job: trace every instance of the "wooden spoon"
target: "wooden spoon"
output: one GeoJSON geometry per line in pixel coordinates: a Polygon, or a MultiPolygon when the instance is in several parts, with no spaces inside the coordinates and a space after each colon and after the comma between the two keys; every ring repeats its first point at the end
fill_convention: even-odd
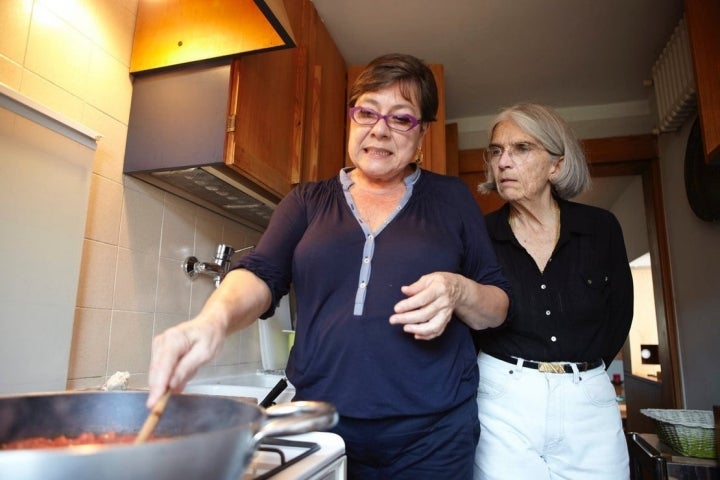
{"type": "Polygon", "coordinates": [[[168,389],[162,397],[158,400],[148,416],[136,438],[134,444],[144,443],[153,432],[163,413],[171,395],[171,390],[168,389]]]}

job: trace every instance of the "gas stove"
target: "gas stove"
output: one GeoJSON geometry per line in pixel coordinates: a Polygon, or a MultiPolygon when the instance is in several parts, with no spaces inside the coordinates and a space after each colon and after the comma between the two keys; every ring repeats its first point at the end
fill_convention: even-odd
{"type": "MultiPolygon", "coordinates": [[[[264,439],[257,448],[250,465],[240,480],[346,480],[345,446],[341,436],[327,432],[312,432],[304,434],[264,439]]],[[[266,396],[283,376],[259,373],[211,379],[204,379],[193,382],[185,388],[185,393],[197,393],[235,397],[241,397],[256,404],[266,396]]],[[[291,402],[295,393],[294,388],[291,384],[276,398],[275,403],[291,402]]]]}

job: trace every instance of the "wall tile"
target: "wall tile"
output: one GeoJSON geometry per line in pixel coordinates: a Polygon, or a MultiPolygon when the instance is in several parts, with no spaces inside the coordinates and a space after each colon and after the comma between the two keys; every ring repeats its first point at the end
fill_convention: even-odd
{"type": "Polygon", "coordinates": [[[104,381],[104,377],[86,377],[82,378],[69,378],[66,385],[66,390],[94,390],[103,385],[104,381]]]}
{"type": "Polygon", "coordinates": [[[118,250],[117,246],[86,239],[84,243],[78,290],[77,307],[108,309],[112,308],[113,302],[113,294],[115,287],[115,278],[118,250]]]}
{"type": "Polygon", "coordinates": [[[135,13],[137,9],[137,0],[131,1],[116,0],[110,1],[82,0],[82,3],[90,13],[96,24],[102,28],[92,30],[88,35],[92,41],[110,55],[121,61],[128,67],[131,53],[135,21],[135,13]]]}
{"type": "Polygon", "coordinates": [[[238,347],[240,358],[240,364],[255,362],[261,359],[259,333],[259,329],[257,321],[254,324],[239,333],[238,338],[238,347]]]}
{"type": "Polygon", "coordinates": [[[119,248],[116,276],[116,285],[113,309],[126,311],[150,313],[154,311],[156,299],[159,257],[155,254],[119,248]]]}
{"type": "Polygon", "coordinates": [[[200,311],[207,300],[214,291],[215,289],[214,281],[208,276],[200,276],[192,280],[191,302],[190,313],[191,317],[196,316],[200,311]]]}
{"type": "Polygon", "coordinates": [[[82,123],[83,101],[76,96],[59,87],[46,79],[32,72],[26,70],[23,74],[20,91],[24,94],[48,108],[60,113],[69,118],[82,123]]]}
{"type": "Polygon", "coordinates": [[[25,63],[25,68],[50,81],[54,84],[76,96],[82,97],[86,91],[90,58],[91,42],[65,21],[59,17],[42,2],[37,2],[33,11],[32,22],[29,35],[25,63]]]}
{"type": "Polygon", "coordinates": [[[0,81],[11,88],[17,91],[20,91],[20,89],[23,72],[21,65],[11,61],[1,55],[0,56],[0,81]]]}
{"type": "Polygon", "coordinates": [[[201,261],[211,261],[214,256],[217,249],[217,244],[222,243],[223,221],[223,217],[203,209],[197,209],[197,216],[194,255],[201,261]]]}
{"type": "Polygon", "coordinates": [[[88,72],[87,91],[83,98],[90,104],[114,118],[127,124],[129,118],[130,104],[132,89],[132,85],[127,65],[112,57],[98,47],[92,47],[90,54],[90,62],[92,66],[88,72]],[[113,85],[113,89],[108,89],[106,85],[113,85]]]}
{"type": "Polygon", "coordinates": [[[139,252],[144,252],[159,255],[159,250],[163,211],[163,195],[149,195],[135,190],[125,189],[124,194],[124,201],[120,227],[119,246],[139,252]]]}
{"type": "Polygon", "coordinates": [[[128,389],[134,390],[147,388],[148,384],[148,376],[146,372],[141,372],[139,373],[131,374],[128,381],[128,389]]]}
{"type": "Polygon", "coordinates": [[[4,56],[11,60],[20,64],[23,63],[29,32],[32,7],[32,0],[25,0],[21,1],[6,1],[0,2],[0,29],[3,33],[0,37],[0,55],[4,56]]]}
{"type": "Polygon", "coordinates": [[[197,207],[191,203],[173,195],[166,195],[165,197],[160,254],[163,257],[183,260],[187,257],[193,255],[194,245],[196,211],[197,207]]]}
{"type": "Polygon", "coordinates": [[[146,372],[150,359],[150,348],[153,330],[153,313],[148,313],[114,311],[112,315],[108,364],[108,376],[117,371],[127,371],[131,373],[139,373],[146,372]]]}
{"type": "Polygon", "coordinates": [[[191,280],[182,272],[181,263],[179,260],[161,257],[159,260],[159,267],[157,297],[155,308],[156,313],[170,313],[188,315],[190,306],[191,280]]]}
{"type": "MultiPolygon", "coordinates": [[[[256,245],[249,238],[248,229],[243,227],[234,225],[232,222],[226,222],[223,229],[222,240],[223,243],[230,245],[237,250],[254,245],[256,245]]],[[[234,261],[239,259],[242,254],[241,252],[232,257],[234,261]]]]}
{"type": "Polygon", "coordinates": [[[111,315],[111,310],[76,308],[73,332],[73,341],[68,374],[70,378],[103,377],[107,370],[111,315]]]}
{"type": "Polygon", "coordinates": [[[85,238],[114,245],[118,243],[123,194],[122,185],[104,178],[98,175],[92,174],[85,238]]]}
{"type": "Polygon", "coordinates": [[[225,339],[223,347],[218,355],[213,362],[216,365],[232,365],[240,363],[241,357],[240,347],[242,342],[242,334],[246,332],[236,332],[225,339]]]}
{"type": "MultiPolygon", "coordinates": [[[[215,379],[221,377],[233,376],[241,374],[249,374],[258,372],[262,367],[260,361],[246,363],[231,365],[223,365],[209,364],[201,367],[192,381],[206,379],[215,379]]],[[[261,398],[256,400],[258,401],[262,400],[261,398]]]]}
{"type": "Polygon", "coordinates": [[[119,183],[123,182],[123,175],[122,175],[124,159],[125,145],[127,134],[127,125],[90,105],[85,104],[82,113],[83,123],[91,127],[102,135],[97,147],[95,163],[93,167],[94,172],[119,183]]]}
{"type": "Polygon", "coordinates": [[[156,312],[154,322],[153,336],[156,336],[163,332],[169,328],[189,319],[187,314],[178,314],[164,313],[156,312]]]}

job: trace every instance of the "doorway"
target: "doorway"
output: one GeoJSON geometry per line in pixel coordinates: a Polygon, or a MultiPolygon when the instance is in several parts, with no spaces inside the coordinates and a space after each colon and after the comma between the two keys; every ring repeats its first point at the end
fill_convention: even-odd
{"type": "Polygon", "coordinates": [[[639,175],[642,181],[648,243],[658,338],[658,357],[662,379],[654,384],[648,384],[640,376],[632,375],[632,364],[625,370],[630,372],[625,381],[626,398],[628,402],[627,423],[628,430],[637,432],[654,431],[654,423],[638,411],[642,408],[650,407],[661,408],[677,408],[682,404],[676,322],[671,280],[666,228],[657,144],[657,137],[653,135],[634,136],[584,140],[583,146],[588,157],[592,176],[601,178],[628,175],[639,175]],[[656,393],[659,386],[659,399],[656,393]]]}

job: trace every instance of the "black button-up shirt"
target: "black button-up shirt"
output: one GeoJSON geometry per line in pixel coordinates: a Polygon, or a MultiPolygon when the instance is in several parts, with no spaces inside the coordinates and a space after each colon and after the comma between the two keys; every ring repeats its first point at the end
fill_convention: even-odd
{"type": "Polygon", "coordinates": [[[572,202],[558,200],[561,213],[561,231],[557,245],[544,271],[540,271],[533,259],[516,239],[508,223],[509,204],[486,216],[487,227],[503,272],[512,285],[512,302],[507,321],[498,328],[476,332],[476,343],[484,352],[515,356],[535,361],[592,361],[602,358],[608,366],[626,341],[633,315],[633,283],[621,228],[613,214],[605,210],[572,202]]]}

